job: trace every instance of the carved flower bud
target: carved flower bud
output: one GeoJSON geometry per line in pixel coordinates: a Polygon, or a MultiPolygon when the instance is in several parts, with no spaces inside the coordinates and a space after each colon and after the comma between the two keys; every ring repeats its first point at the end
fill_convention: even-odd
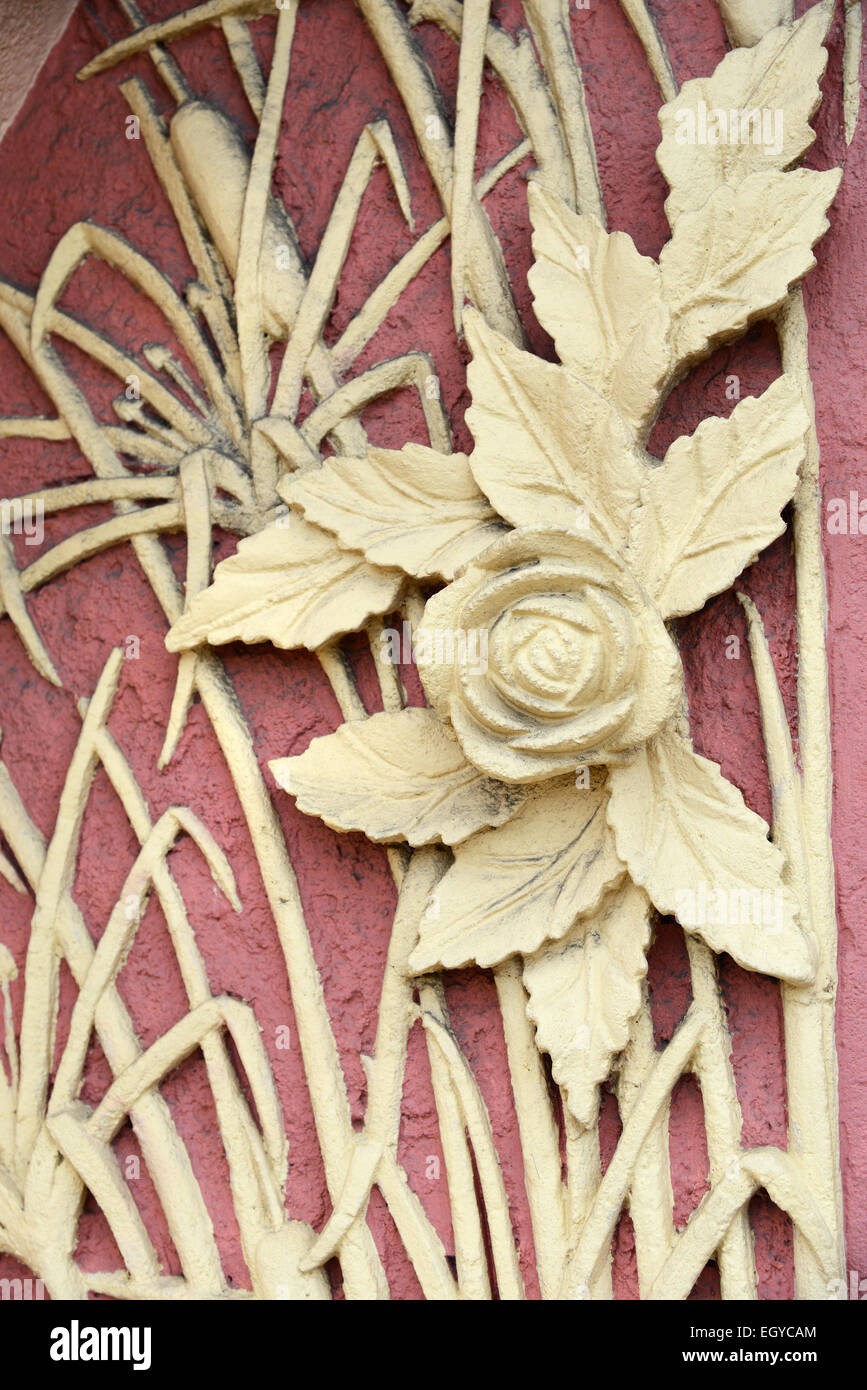
{"type": "Polygon", "coordinates": [[[655,734],[676,710],[681,689],[679,656],[659,614],[627,566],[600,538],[552,529],[516,530],[480,554],[453,583],[429,600],[414,644],[418,666],[428,698],[440,717],[451,722],[468,758],[483,770],[505,781],[526,782],[560,775],[579,764],[607,763],[655,734]]]}
{"type": "MultiPolygon", "coordinates": [[[[250,156],[239,131],[223,113],[201,100],[183,102],[170,122],[171,146],[202,217],[232,276],[237,272],[244,201],[250,173],[250,156]]],[[[264,228],[260,263],[266,331],[275,339],[285,335],[300,301],[304,282],[296,239],[283,209],[273,195],[269,200],[264,228]]]]}

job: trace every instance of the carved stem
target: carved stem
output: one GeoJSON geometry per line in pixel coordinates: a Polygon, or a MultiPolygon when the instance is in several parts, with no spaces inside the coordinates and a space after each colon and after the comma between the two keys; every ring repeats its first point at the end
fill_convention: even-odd
{"type": "MultiPolygon", "coordinates": [[[[709,1164],[709,1181],[712,1187],[723,1179],[737,1163],[741,1148],[742,1117],[731,1060],[731,1039],[720,991],[716,960],[709,948],[695,936],[687,936],[693,999],[704,1010],[708,1023],[695,1054],[693,1069],[702,1091],[709,1164]]],[[[748,1206],[746,1201],[736,1212],[718,1248],[721,1295],[724,1300],[754,1300],[757,1295],[756,1272],[748,1206]]]]}
{"type": "Polygon", "coordinates": [[[564,1295],[571,1299],[587,1297],[590,1283],[608,1252],[610,1241],[645,1143],[678,1078],[687,1067],[694,1054],[707,1020],[704,1014],[693,1004],[679,1025],[667,1047],[658,1054],[626,1123],[615,1153],[598,1188],[576,1249],[570,1260],[564,1295]]]}
{"type": "Polygon", "coordinates": [[[508,1053],[512,1087],[518,1119],[524,1162],[524,1177],[530,1209],[542,1299],[556,1298],[562,1280],[567,1250],[566,1196],[562,1182],[559,1134],[552,1109],[543,1064],[526,1011],[527,997],[519,961],[512,957],[496,968],[494,973],[508,1053]]]}
{"type": "MultiPolygon", "coordinates": [[[[816,984],[805,989],[782,987],[787,1060],[790,1151],[801,1155],[814,1176],[816,1196],[837,1244],[840,1277],[845,1275],[842,1193],[839,1159],[837,1063],[834,1035],[837,969],[837,929],[833,854],[830,836],[832,783],[830,708],[826,643],[827,605],[821,535],[821,500],[819,480],[819,449],[808,354],[808,327],[801,288],[792,291],[777,321],[783,369],[797,378],[810,418],[806,456],[794,502],[794,550],[797,594],[799,743],[802,767],[802,802],[810,919],[820,956],[816,984]]],[[[828,1297],[827,1281],[812,1250],[795,1230],[796,1289],[798,1298],[828,1297]]]]}
{"type": "MultiPolygon", "coordinates": [[[[406,19],[393,0],[355,0],[388,66],[408,113],[418,144],[447,213],[451,210],[453,175],[453,149],[440,94],[413,41],[406,19]]],[[[492,326],[518,343],[523,339],[523,331],[516,311],[501,249],[479,200],[474,197],[470,207],[467,233],[469,241],[468,279],[473,298],[492,326]]]]}

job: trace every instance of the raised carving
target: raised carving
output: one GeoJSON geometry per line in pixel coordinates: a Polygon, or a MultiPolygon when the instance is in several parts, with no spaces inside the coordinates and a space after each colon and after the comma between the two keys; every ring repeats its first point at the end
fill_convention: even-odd
{"type": "MultiPolygon", "coordinates": [[[[56,418],[2,422],[3,433],[76,441],[94,479],[35,494],[46,508],[112,501],[115,518],[74,535],[19,572],[10,546],[0,546],[0,597],[38,671],[60,681],[24,597],[88,554],[129,539],[166,614],[179,674],[160,765],[170,762],[199,693],[237,787],[286,962],[333,1213],[319,1235],[285,1213],[286,1137],[277,1091],[252,1009],[228,996],[214,997],[167,855],[179,834],[191,836],[228,899],[240,911],[232,870],[204,824],[182,807],[152,821],[124,756],[106,729],[121,665],[114,652],[90,701],[47,846],[0,764],[0,828],[37,899],[17,1029],[8,989],[17,965],[0,944],[8,1075],[0,1067],[0,1246],[31,1266],[58,1297],[230,1297],[202,1194],[158,1087],[197,1048],[207,1062],[254,1296],[328,1298],[324,1264],[337,1255],[347,1297],[386,1297],[389,1285],[365,1218],[371,1188],[380,1187],[427,1298],[491,1297],[478,1183],[500,1298],[524,1297],[517,1251],[486,1105],[451,1029],[438,972],[474,963],[494,971],[518,1116],[542,1297],[609,1297],[611,1232],[627,1199],[636,1234],[642,1297],[685,1298],[708,1259],[718,1258],[724,1298],[756,1297],[748,1202],[761,1186],[793,1220],[798,1295],[822,1298],[843,1266],[833,1055],[834,911],[823,574],[816,510],[818,458],[799,281],[811,268],[841,173],[791,168],[810,145],[832,7],[824,0],[794,24],[784,5],[721,3],[729,34],[747,44],[677,93],[664,47],[642,3],[623,0],[664,96],[659,153],[672,235],[655,263],[622,232],[608,233],[566,2],[524,4],[536,47],[493,26],[486,1],[418,0],[408,20],[387,0],[357,0],[402,96],[446,213],[393,267],[331,349],[323,339],[364,190],[381,161],[411,226],[409,189],[387,121],[362,131],[310,273],[271,182],[298,3],[280,4],[271,72],[265,81],[245,22],[272,9],[264,0],[213,0],[150,27],[126,0],[136,31],[88,64],[88,78],[146,50],[179,106],[165,121],[140,78],[122,84],[197,271],[183,298],[142,254],[108,230],[82,222],[62,237],[33,297],[0,282],[0,322],[52,401],[56,418]],[[398,892],[361,1133],[354,1124],[291,862],[246,728],[213,647],[236,640],[316,651],[346,722],[271,770],[303,811],[387,845],[398,892]],[[744,599],[774,795],[774,836],[718,767],[692,750],[674,622],[725,589],[783,529],[787,503],[795,512],[803,774],[798,772],[759,613],[744,599]],[[790,1148],[744,1149],[714,955],[781,980],[789,1074],[790,1148]],[[399,295],[451,230],[454,317],[469,346],[471,454],[455,453],[428,357],[416,351],[352,377],[353,364],[399,295]],[[654,459],[646,443],[665,396],[699,359],[771,316],[780,335],[783,375],[654,459]],[[69,891],[90,785],[97,764],[106,767],[143,849],[96,946],[69,891]],[[396,1157],[406,1040],[415,1021],[424,1027],[448,1177],[457,1271],[396,1157]],[[146,366],[57,308],[62,290],[89,254],[119,269],[160,308],[197,377],[193,382],[169,346],[146,349],[146,366]],[[184,1020],[142,1049],[115,985],[152,889],[162,902],[190,1004],[184,1020]],[[483,194],[531,149],[538,167],[529,187],[535,313],[556,344],[557,364],[528,353],[483,194]],[[670,1091],[688,1069],[705,1092],[711,1189],[679,1233],[672,1222],[666,1129],[670,1091]],[[228,119],[188,89],[168,44],[218,22],[260,128],[252,157],[228,119]],[[644,975],[656,912],[675,917],[687,933],[693,1001],[669,1044],[655,1048],[644,975]],[[166,1277],[120,1171],[111,1142],[131,1115],[182,1263],[183,1278],[166,1277]],[[430,19],[460,40],[455,140],[421,138],[439,94],[411,42],[410,25],[430,19]],[[508,92],[529,137],[474,185],[481,77],[486,59],[508,92]],[[369,402],[407,384],[419,388],[430,443],[372,447],[358,417],[369,402]],[[70,340],[121,380],[136,372],[142,401],[115,403],[119,425],[101,425],[51,339],[70,340]],[[125,1264],[116,1273],[84,1274],[72,1256],[84,1188],[100,1202],[125,1264]],[[753,107],[783,114],[778,150],[735,137],[695,142],[699,121],[753,107]],[[338,645],[342,635],[367,630],[384,709],[368,717],[338,645]],[[616,1071],[623,1134],[603,1177],[599,1174],[598,1089],[616,1071]],[[80,992],[55,1073],[51,1070],[59,958],[65,957],[80,992]],[[115,1078],[93,1110],[79,1096],[88,1041],[96,1033],[115,1078]],[[398,668],[407,633],[429,707],[408,707],[398,668]],[[158,538],[180,528],[188,535],[186,588],[179,587],[158,538]],[[566,1184],[542,1054],[565,1100],[566,1184]],[[241,535],[237,553],[210,571],[213,524],[241,535]],[[229,1031],[252,1090],[255,1120],[225,1043],[229,1031]],[[286,342],[272,375],[269,349],[286,342]]],[[[18,891],[25,887],[12,860],[0,855],[0,873],[18,891]]]]}

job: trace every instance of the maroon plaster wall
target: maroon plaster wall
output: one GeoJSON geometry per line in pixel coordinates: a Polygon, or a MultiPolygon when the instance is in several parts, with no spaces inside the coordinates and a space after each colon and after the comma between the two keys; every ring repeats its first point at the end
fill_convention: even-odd
{"type": "MultiPolygon", "coordinates": [[[[282,960],[236,798],[201,707],[196,705],[173,765],[160,775],[156,763],[173,688],[174,661],[163,649],[165,623],[128,547],[95,558],[40,591],[30,606],[65,686],[54,691],[33,672],[9,623],[0,621],[0,714],[4,759],[41,831],[49,835],[77,728],[76,699],[91,692],[111,648],[137,635],[141,657],[126,662],[111,728],[129,758],[155,816],[171,804],[188,804],[203,817],[231,858],[245,909],[240,919],[216,896],[208,873],[188,842],[172,856],[216,991],[228,991],[254,1005],[273,1062],[291,1144],[287,1204],[292,1213],[320,1227],[329,1211],[282,960]],[[277,1050],[277,1029],[289,1024],[294,1046],[277,1050]]],[[[118,72],[77,85],[75,70],[126,25],[110,0],[95,0],[77,13],[0,150],[0,274],[32,291],[55,243],[72,222],[89,217],[121,231],[182,288],[192,272],[142,144],[126,140],[118,72]]],[[[867,950],[860,906],[867,870],[862,824],[867,726],[863,697],[867,616],[867,536],[827,536],[836,799],[834,828],[840,917],[839,1056],[849,1268],[867,1275],[867,1092],[867,950]]],[[[299,19],[276,181],[307,254],[314,253],[357,135],[370,117],[387,116],[405,160],[419,230],[440,214],[396,91],[350,0],[306,0],[299,19]]],[[[845,176],[807,293],[825,495],[845,498],[862,484],[867,291],[864,282],[867,145],[864,122],[848,152],[841,135],[841,5],[837,6],[817,142],[807,162],[821,168],[845,161],[845,176]]],[[[358,1054],[372,1051],[378,998],[394,896],[384,854],[359,836],[337,836],[274,792],[301,888],[343,1063],[353,1116],[362,1120],[366,1085],[358,1054]]],[[[666,237],[663,180],[655,166],[657,91],[616,0],[591,0],[590,9],[573,9],[573,35],[584,74],[611,227],[629,230],[643,253],[657,254],[666,237]]],[[[681,626],[696,741],[766,817],[770,807],[755,692],[738,604],[726,594],[681,626]],[[728,634],[742,637],[741,659],[726,659],[728,634]]],[[[263,764],[336,727],[339,711],[314,657],[238,646],[224,652],[263,764]]],[[[725,961],[722,967],[747,1144],[785,1143],[781,1023],[776,986],[725,961]]],[[[447,991],[454,1025],[490,1108],[529,1284],[534,1291],[532,1241],[503,1046],[491,981],[479,971],[451,975],[447,991]]],[[[466,446],[464,360],[451,328],[447,247],[428,264],[361,358],[359,368],[419,346],[433,353],[458,444],[466,446]]],[[[228,1274],[240,1285],[246,1277],[203,1064],[192,1059],[163,1088],[205,1190],[228,1274]]],[[[676,392],[654,434],[657,453],[708,414],[728,414],[724,378],[737,372],[743,395],[761,392],[780,370],[771,331],[756,328],[738,346],[719,352],[676,392]]],[[[94,936],[99,936],[137,847],[104,774],[99,774],[86,817],[75,893],[94,936]]],[[[151,903],[120,985],[147,1044],[184,1013],[185,1000],[159,907],[151,903]]],[[[381,169],[367,195],[328,335],[336,335],[411,237],[381,169]]],[[[400,1158],[451,1250],[445,1179],[425,1175],[438,1148],[423,1044],[416,1030],[411,1037],[400,1158]]],[[[62,302],[131,350],[165,336],[158,315],[106,268],[91,261],[76,275],[62,302]]],[[[762,608],[790,713],[794,703],[793,573],[785,537],[742,580],[762,608]]],[[[711,71],[726,49],[713,0],[656,0],[655,7],[679,80],[711,71]]],[[[534,348],[549,357],[552,347],[533,319],[525,277],[530,261],[524,162],[487,200],[534,348]]],[[[677,1220],[683,1222],[707,1186],[699,1090],[687,1079],[676,1091],[671,1130],[677,1220]]],[[[223,104],[251,137],[252,123],[220,37],[208,31],[174,47],[192,89],[223,104]]],[[[4,495],[84,477],[87,469],[72,445],[13,442],[2,450],[0,489],[4,495]]],[[[679,929],[663,925],[653,951],[651,973],[658,1038],[667,1039],[689,1000],[688,973],[679,929]]],[[[787,1220],[764,1198],[753,1203],[762,1298],[792,1297],[791,1234],[787,1220]]],[[[394,446],[425,435],[419,405],[407,391],[365,413],[372,440],[394,446]]],[[[488,78],[481,127],[479,167],[487,167],[520,138],[510,107],[488,78]]],[[[26,415],[49,407],[4,338],[0,342],[0,410],[26,415]]],[[[396,1298],[421,1295],[383,1203],[374,1197],[371,1220],[396,1298]]],[[[91,1202],[82,1219],[80,1260],[87,1269],[118,1268],[120,1260],[103,1220],[91,1202]]],[[[417,35],[453,109],[457,64],[453,42],[427,25],[417,35]]],[[[28,904],[0,880],[0,934],[24,965],[28,904]]],[[[145,1170],[133,1188],[170,1273],[179,1266],[145,1170]]],[[[634,1245],[626,1217],[616,1236],[615,1295],[636,1297],[634,1245]]],[[[69,353],[105,419],[117,387],[69,353]]],[[[50,521],[45,545],[110,513],[96,508],[50,521]]],[[[90,1053],[84,1099],[98,1101],[110,1074],[97,1045],[90,1053]]],[[[617,1139],[616,1107],[608,1095],[601,1128],[606,1161],[617,1139]]],[[[518,0],[494,0],[495,17],[510,30],[521,21],[518,0]]],[[[167,110],[170,105],[146,59],[119,70],[140,73],[167,110]]],[[[369,708],[376,708],[371,670],[351,642],[369,708]]],[[[718,1298],[717,1272],[707,1269],[692,1297],[718,1298]]],[[[149,18],[177,11],[179,0],[145,0],[149,18]]],[[[263,59],[274,41],[271,19],[255,26],[263,59]]],[[[75,995],[64,972],[60,1036],[75,995]]],[[[138,1152],[129,1127],[118,1140],[121,1155],[138,1152]]],[[[169,542],[180,568],[184,544],[169,542]]]]}

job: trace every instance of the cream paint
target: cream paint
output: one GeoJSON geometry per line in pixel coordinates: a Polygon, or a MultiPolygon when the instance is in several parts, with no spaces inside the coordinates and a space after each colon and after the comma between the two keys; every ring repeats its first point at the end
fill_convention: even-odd
{"type": "MultiPolygon", "coordinates": [[[[361,135],[310,275],[290,257],[295,296],[275,410],[268,419],[267,333],[283,334],[258,267],[275,211],[268,200],[298,5],[281,7],[268,86],[259,80],[238,14],[251,0],[214,0],[132,37],[88,65],[90,74],[146,47],[174,92],[185,90],[164,44],[192,25],[228,20],[232,54],[261,126],[250,165],[234,157],[214,121],[181,122],[168,138],[138,81],[122,86],[197,266],[201,293],[184,302],[152,264],[111,232],[80,222],[58,242],[34,298],[0,283],[0,321],[52,401],[57,419],[4,422],[5,433],[76,440],[94,479],[33,495],[51,508],[111,500],[115,519],[76,534],[19,573],[11,549],[0,550],[1,601],[41,675],[60,683],[25,596],[83,557],[128,538],[172,627],[168,647],[181,653],[163,760],[170,759],[197,691],[232,773],[282,945],[333,1213],[319,1235],[283,1210],[287,1147],[274,1080],[251,1007],[212,990],[167,857],[181,832],[194,841],[226,898],[240,911],[231,868],[202,822],[180,807],[152,822],[129,766],[107,729],[122,660],[114,651],[89,702],[47,846],[0,766],[0,826],[36,895],[18,1051],[8,1028],[11,1085],[0,1075],[0,1239],[59,1296],[229,1297],[202,1193],[158,1088],[165,1075],[198,1048],[206,1060],[254,1297],[328,1298],[324,1262],[337,1255],[348,1298],[386,1298],[389,1287],[365,1217],[371,1189],[379,1187],[427,1298],[491,1296],[469,1149],[475,1159],[500,1297],[519,1300],[525,1291],[487,1106],[450,1026],[439,972],[473,961],[494,970],[515,1094],[543,1296],[611,1297],[610,1236],[626,1202],[640,1243],[641,1296],[685,1299],[708,1258],[719,1259],[723,1298],[756,1297],[747,1204],[761,1188],[793,1219],[798,1297],[824,1297],[843,1266],[833,1026],[836,932],[829,833],[830,759],[816,435],[800,280],[810,269],[838,174],[751,167],[748,147],[688,160],[662,121],[672,234],[657,265],[604,223],[578,65],[549,6],[527,3],[550,84],[540,139],[564,179],[562,196],[540,182],[532,191],[536,311],[556,342],[562,366],[523,353],[512,296],[472,172],[482,55],[493,45],[485,3],[466,5],[461,80],[470,112],[455,141],[421,142],[460,244],[455,304],[467,289],[481,311],[466,315],[474,454],[449,455],[447,421],[420,353],[339,381],[438,240],[426,233],[331,350],[322,337],[361,200],[379,158],[401,196],[404,181],[387,125],[361,135]],[[308,813],[386,842],[399,896],[384,977],[363,1129],[355,1129],[294,870],[252,744],[214,645],[240,639],[316,651],[347,724],[273,770],[308,813]],[[690,748],[678,656],[664,624],[724,589],[783,528],[781,509],[794,499],[802,775],[797,772],[759,614],[745,602],[775,799],[773,837],[718,768],[690,748]],[[788,1069],[790,1147],[744,1149],[716,953],[781,980],[788,1069]],[[662,399],[691,364],[762,317],[777,321],[783,380],[676,443],[656,469],[643,449],[662,399]],[[182,370],[165,350],[150,350],[151,375],[57,310],[64,284],[89,254],[119,268],[159,305],[197,370],[208,400],[186,406],[158,378],[182,370]],[[423,1023],[449,1178],[457,1274],[396,1156],[409,1028],[423,1023]],[[91,780],[104,766],[142,847],[96,947],[69,892],[91,780]],[[185,1017],[143,1050],[115,985],[152,889],[160,897],[189,1000],[185,1017]],[[509,619],[521,640],[495,648],[496,681],[454,659],[421,666],[432,711],[406,710],[399,675],[381,658],[382,615],[399,607],[411,630],[463,631],[509,619]],[[77,342],[123,379],[133,370],[165,425],[143,416],[153,450],[174,476],[140,480],[123,463],[141,436],[99,424],[49,340],[55,333],[77,342]],[[665,1131],[671,1090],[690,1071],[704,1094],[711,1188],[681,1231],[673,1229],[665,1131]],[[693,1000],[669,1044],[654,1048],[645,980],[651,906],[680,916],[687,934],[693,1000]],[[431,443],[414,489],[400,489],[357,418],[369,399],[412,382],[425,402],[431,443]],[[110,1145],[132,1115],[183,1266],[183,1280],[166,1279],[110,1145]],[[779,930],[683,910],[683,892],[711,863],[716,883],[734,895],[744,881],[780,897],[779,930]],[[114,1275],[84,1275],[71,1256],[83,1189],[99,1201],[125,1262],[114,1275]],[[336,644],[362,626],[370,639],[385,708],[368,719],[336,644]],[[597,1092],[618,1057],[622,1136],[600,1179],[597,1092]],[[179,173],[221,159],[234,201],[201,208],[204,232],[179,173]],[[603,712],[557,668],[563,641],[594,646],[587,664],[609,695],[603,712]],[[78,1101],[88,1041],[96,1032],[115,1078],[94,1110],[78,1101]],[[52,1048],[61,955],[80,991],[53,1081],[52,1048]],[[540,1051],[548,1052],[564,1100],[568,1169],[565,1183],[540,1051]],[[166,561],[159,533],[184,529],[189,542],[185,593],[166,561]],[[325,435],[344,452],[324,467],[357,490],[342,510],[320,483],[325,435]],[[236,555],[210,574],[212,522],[246,536],[236,555]],[[413,538],[412,574],[383,522],[390,508],[413,538]],[[229,1032],[255,1099],[256,1123],[225,1045],[229,1032]],[[319,402],[299,427],[295,411],[305,381],[319,402]],[[775,241],[752,233],[775,205],[775,241]],[[522,630],[528,603],[533,616],[529,675],[522,630]],[[416,580],[447,581],[425,604],[416,580]],[[733,514],[719,506],[719,484],[736,495],[733,514]],[[578,316],[596,344],[586,361],[578,316]]],[[[783,163],[803,153],[829,9],[817,5],[803,21],[729,57],[706,83],[734,88],[778,62],[780,86],[804,117],[783,163]]],[[[358,0],[421,137],[432,82],[386,0],[358,0]]],[[[701,99],[694,83],[672,100],[670,68],[643,4],[625,4],[669,104],[701,99]]]]}

